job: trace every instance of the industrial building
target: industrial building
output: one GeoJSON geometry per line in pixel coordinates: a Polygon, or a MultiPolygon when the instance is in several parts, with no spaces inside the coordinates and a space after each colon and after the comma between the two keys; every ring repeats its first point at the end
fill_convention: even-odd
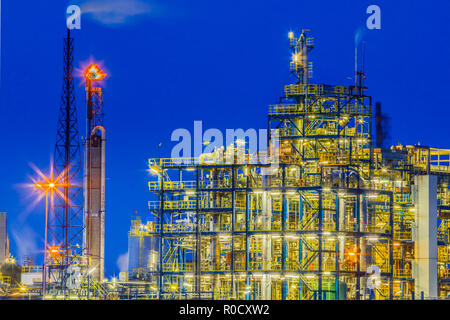
{"type": "Polygon", "coordinates": [[[269,140],[269,154],[251,154],[246,139],[236,140],[234,144],[199,157],[178,159],[169,158],[149,159],[149,168],[154,178],[148,185],[153,198],[149,203],[150,217],[132,221],[129,237],[129,279],[151,284],[148,298],[167,299],[283,299],[306,300],[353,299],[421,299],[448,297],[449,289],[450,150],[416,145],[397,145],[387,149],[375,147],[372,101],[364,84],[364,70],[355,72],[355,84],[348,86],[310,83],[311,65],[308,57],[314,41],[303,31],[299,37],[289,33],[292,60],[289,67],[296,81],[285,86],[281,102],[268,108],[269,133],[279,135],[279,164],[273,170],[274,141],[269,140]]]}
{"type": "MultiPolygon", "coordinates": [[[[106,75],[97,64],[92,64],[85,70],[87,119],[83,167],[77,125],[73,70],[73,40],[69,30],[64,42],[64,83],[58,125],[54,173],[33,184],[45,195],[46,207],[44,262],[42,266],[18,266],[13,259],[6,259],[0,279],[0,296],[45,299],[117,299],[316,300],[429,299],[446,298],[450,293],[449,225],[450,213],[450,150],[418,145],[397,145],[383,149],[382,118],[379,103],[374,113],[372,99],[364,82],[364,67],[355,70],[354,84],[348,86],[311,83],[312,66],[309,57],[313,42],[304,29],[299,36],[288,33],[292,57],[289,68],[295,82],[286,85],[279,103],[268,107],[268,145],[266,151],[251,151],[248,136],[235,138],[233,143],[195,157],[183,158],[153,158],[148,160],[150,173],[148,215],[132,220],[128,238],[128,272],[122,272],[118,279],[107,280],[104,275],[105,229],[105,157],[106,131],[103,125],[103,93],[99,83],[106,75]]],[[[6,216],[0,213],[0,258],[7,253],[6,216]]]]}

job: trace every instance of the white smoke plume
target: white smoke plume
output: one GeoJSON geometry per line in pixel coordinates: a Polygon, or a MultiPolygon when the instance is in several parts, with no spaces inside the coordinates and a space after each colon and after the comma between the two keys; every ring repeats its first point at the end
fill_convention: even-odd
{"type": "Polygon", "coordinates": [[[360,44],[363,38],[364,38],[365,32],[366,29],[363,27],[359,27],[355,32],[355,33],[354,39],[355,47],[358,47],[360,44]]]}
{"type": "Polygon", "coordinates": [[[128,252],[125,253],[120,255],[119,254],[118,260],[117,258],[116,264],[120,271],[120,272],[124,272],[128,271],[128,252]]]}
{"type": "Polygon", "coordinates": [[[98,22],[105,25],[115,25],[124,24],[131,21],[133,19],[153,15],[157,10],[157,6],[154,4],[150,4],[149,1],[141,0],[84,0],[80,6],[82,15],[86,15],[98,22]]]}
{"type": "Polygon", "coordinates": [[[14,228],[10,231],[14,240],[17,250],[17,256],[19,262],[23,262],[25,258],[32,257],[34,258],[38,252],[38,248],[37,241],[38,235],[34,231],[34,230],[27,226],[25,226],[19,230],[14,228]]]}

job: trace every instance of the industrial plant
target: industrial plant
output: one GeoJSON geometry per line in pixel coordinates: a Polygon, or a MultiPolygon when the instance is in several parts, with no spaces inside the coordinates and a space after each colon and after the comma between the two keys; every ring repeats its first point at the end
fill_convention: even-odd
{"type": "Polygon", "coordinates": [[[292,56],[289,68],[294,82],[285,86],[280,102],[267,108],[268,143],[266,152],[250,150],[248,136],[236,137],[233,143],[193,157],[147,159],[151,179],[148,183],[148,213],[132,220],[128,236],[128,271],[113,279],[105,278],[105,219],[109,218],[105,209],[106,125],[103,120],[103,101],[102,82],[107,75],[100,65],[90,64],[84,72],[87,114],[85,140],[80,139],[74,94],[74,42],[69,30],[64,42],[64,77],[53,168],[49,177],[43,175],[32,183],[46,201],[44,261],[42,265],[19,265],[9,254],[5,215],[0,213],[0,259],[5,262],[0,266],[0,297],[7,299],[197,299],[224,300],[384,300],[445,299],[450,293],[450,247],[449,230],[450,208],[450,150],[420,145],[396,145],[384,148],[383,118],[380,103],[374,103],[365,85],[364,60],[356,68],[353,82],[350,86],[312,83],[312,65],[309,55],[315,44],[305,29],[299,33],[289,32],[288,38],[292,56]]]}

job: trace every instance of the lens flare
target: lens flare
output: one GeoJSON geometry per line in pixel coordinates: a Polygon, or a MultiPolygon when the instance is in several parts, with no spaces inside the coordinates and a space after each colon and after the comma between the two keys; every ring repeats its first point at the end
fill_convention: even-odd
{"type": "Polygon", "coordinates": [[[74,68],[74,76],[80,80],[79,86],[84,86],[87,80],[94,81],[99,85],[103,87],[105,86],[105,79],[110,76],[110,72],[104,67],[103,61],[98,61],[91,57],[89,59],[80,63],[78,67],[74,68]]]}
{"type": "Polygon", "coordinates": [[[103,72],[97,64],[92,64],[86,69],[85,76],[86,79],[92,81],[100,81],[104,79],[107,75],[107,74],[103,72]]]}

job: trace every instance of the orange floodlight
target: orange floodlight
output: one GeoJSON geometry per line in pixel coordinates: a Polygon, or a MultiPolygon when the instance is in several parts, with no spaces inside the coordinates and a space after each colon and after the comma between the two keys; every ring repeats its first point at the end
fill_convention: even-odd
{"type": "Polygon", "coordinates": [[[95,81],[100,81],[104,79],[107,75],[107,74],[103,72],[97,64],[92,64],[86,69],[85,76],[86,80],[95,81]]]}
{"type": "Polygon", "coordinates": [[[55,258],[61,256],[61,251],[59,246],[49,246],[48,250],[48,254],[51,258],[55,258]]]}

